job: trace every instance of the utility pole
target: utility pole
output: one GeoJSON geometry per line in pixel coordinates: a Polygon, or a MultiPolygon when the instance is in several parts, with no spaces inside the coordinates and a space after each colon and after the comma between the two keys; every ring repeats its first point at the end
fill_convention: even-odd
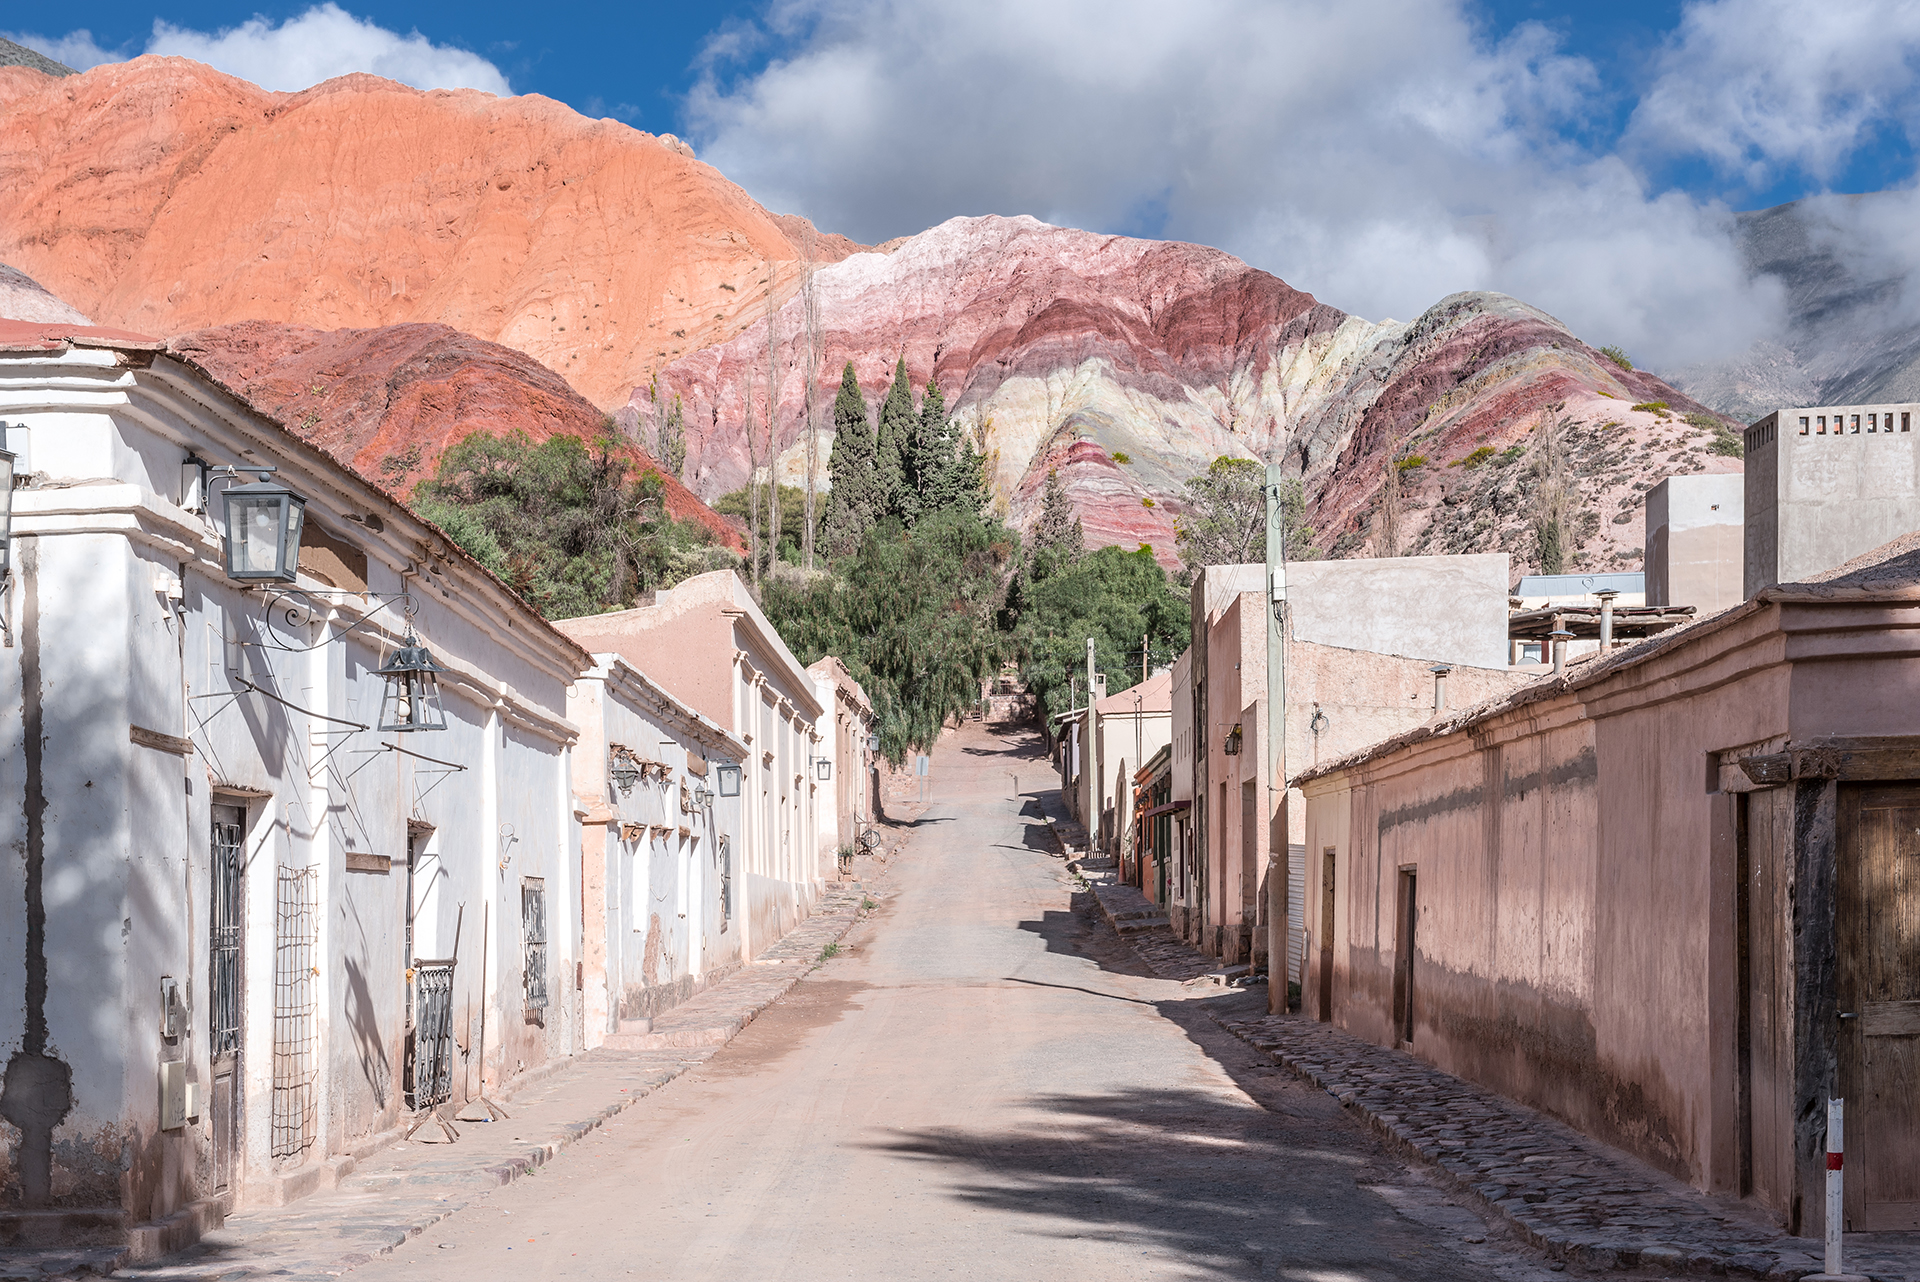
{"type": "Polygon", "coordinates": [[[1095,703],[1096,679],[1095,641],[1090,635],[1086,642],[1086,660],[1089,689],[1089,700],[1087,710],[1087,753],[1086,760],[1090,775],[1089,812],[1086,821],[1089,837],[1089,855],[1093,854],[1099,839],[1099,826],[1102,813],[1102,760],[1095,750],[1097,731],[1095,703]]]}
{"type": "Polygon", "coordinates": [[[1268,463],[1265,476],[1266,540],[1265,560],[1269,600],[1266,622],[1267,646],[1267,776],[1270,812],[1276,812],[1272,795],[1278,791],[1277,822],[1269,821],[1268,908],[1268,980],[1270,1013],[1283,1013],[1288,1009],[1289,817],[1287,813],[1285,645],[1286,577],[1285,517],[1282,499],[1282,468],[1268,463]]]}
{"type": "Polygon", "coordinates": [[[1149,664],[1148,635],[1143,634],[1142,647],[1141,682],[1144,684],[1148,679],[1149,675],[1148,670],[1149,664]]]}

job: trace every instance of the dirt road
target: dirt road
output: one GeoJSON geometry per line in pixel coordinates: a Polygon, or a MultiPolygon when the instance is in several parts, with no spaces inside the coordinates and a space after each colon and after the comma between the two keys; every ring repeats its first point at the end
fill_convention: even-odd
{"type": "Polygon", "coordinates": [[[1302,1282],[1493,1277],[1530,1282],[1552,1275],[1385,1153],[1325,1095],[1298,1083],[1216,1027],[1182,986],[1150,976],[1076,895],[1027,797],[1049,777],[1027,741],[969,728],[943,744],[933,761],[934,803],[914,828],[873,918],[848,937],[846,946],[707,1064],[636,1105],[531,1177],[454,1216],[354,1275],[380,1279],[902,1279],[1285,1278],[1302,1282]]]}

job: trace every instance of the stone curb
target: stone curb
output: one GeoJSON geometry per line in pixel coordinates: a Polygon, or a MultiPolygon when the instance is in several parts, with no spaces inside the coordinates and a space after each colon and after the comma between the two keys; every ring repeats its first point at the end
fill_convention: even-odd
{"type": "MultiPolygon", "coordinates": [[[[1331,1094],[1393,1149],[1432,1168],[1453,1191],[1550,1257],[1586,1270],[1646,1269],[1790,1282],[1821,1272],[1820,1242],[1784,1236],[1753,1213],[1750,1218],[1542,1114],[1406,1056],[1298,1015],[1232,1019],[1201,1008],[1212,1021],[1302,1079],[1331,1094]]],[[[1105,919],[1157,975],[1189,984],[1219,972],[1216,962],[1163,927],[1126,931],[1154,906],[1132,887],[1099,884],[1090,887],[1105,919]]],[[[1881,1280],[1920,1277],[1920,1251],[1849,1242],[1849,1267],[1881,1280]]]]}

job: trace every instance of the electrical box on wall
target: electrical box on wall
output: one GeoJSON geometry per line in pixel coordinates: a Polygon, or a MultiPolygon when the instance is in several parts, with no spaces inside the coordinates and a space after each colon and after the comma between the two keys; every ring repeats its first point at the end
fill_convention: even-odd
{"type": "Polygon", "coordinates": [[[159,1125],[161,1130],[173,1130],[184,1126],[188,1118],[188,1084],[185,1061],[161,1063],[159,1082],[160,1092],[159,1125]]]}
{"type": "Polygon", "coordinates": [[[179,1038],[185,1030],[190,1018],[186,1009],[186,999],[181,984],[170,976],[163,976],[160,981],[160,997],[161,1009],[159,1031],[163,1038],[171,1040],[179,1038]]]}

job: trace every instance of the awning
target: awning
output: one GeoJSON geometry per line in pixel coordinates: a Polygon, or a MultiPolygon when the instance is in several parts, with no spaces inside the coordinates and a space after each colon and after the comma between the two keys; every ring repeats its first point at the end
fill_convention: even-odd
{"type": "Polygon", "coordinates": [[[1192,804],[1192,800],[1181,800],[1153,807],[1138,813],[1137,817],[1143,819],[1153,818],[1166,813],[1189,809],[1192,804]]]}

